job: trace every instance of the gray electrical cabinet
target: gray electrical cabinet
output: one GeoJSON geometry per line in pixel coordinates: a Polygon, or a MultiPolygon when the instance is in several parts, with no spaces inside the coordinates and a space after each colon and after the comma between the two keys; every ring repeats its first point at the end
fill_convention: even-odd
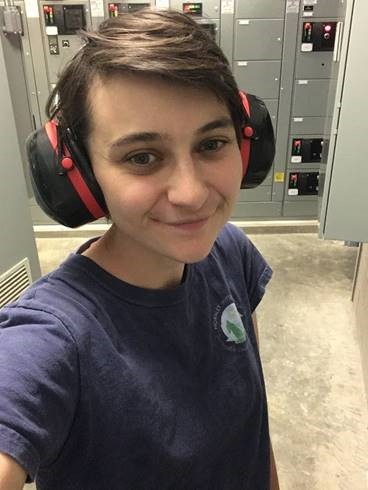
{"type": "MultiPolygon", "coordinates": [[[[33,194],[30,182],[29,174],[24,142],[29,133],[33,130],[41,126],[41,110],[38,98],[38,89],[34,73],[33,60],[35,53],[32,52],[28,25],[28,20],[25,13],[25,6],[23,1],[16,1],[14,5],[17,9],[20,21],[20,32],[16,34],[4,32],[1,36],[0,41],[2,43],[5,65],[7,69],[8,77],[11,82],[9,87],[12,106],[16,124],[17,136],[26,180],[28,196],[31,198],[33,194]]],[[[0,26],[4,26],[4,6],[0,6],[0,26]]]]}
{"type": "Polygon", "coordinates": [[[322,169],[324,176],[324,187],[322,195],[320,222],[320,236],[327,239],[338,239],[347,241],[368,242],[368,193],[365,186],[368,181],[368,173],[367,156],[364,150],[364,145],[368,132],[368,124],[367,120],[368,108],[367,88],[368,84],[368,57],[366,46],[368,7],[366,0],[350,0],[348,4],[341,56],[341,63],[338,75],[332,122],[332,128],[329,139],[329,149],[326,167],[322,169]]]}
{"type": "MultiPolygon", "coordinates": [[[[234,4],[233,36],[233,48],[231,54],[233,73],[240,89],[248,93],[255,94],[264,100],[269,110],[275,133],[277,133],[278,114],[284,32],[285,1],[245,2],[241,0],[236,0],[234,4]]],[[[241,190],[233,218],[257,217],[266,216],[272,217],[281,215],[281,203],[272,202],[273,198],[272,191],[274,167],[259,188],[241,190]]]]}
{"type": "Polygon", "coordinates": [[[8,79],[8,75],[5,69],[5,61],[2,43],[0,43],[0,179],[1,212],[0,217],[1,238],[0,245],[0,307],[15,299],[30,283],[40,277],[40,267],[33,232],[31,218],[28,205],[28,199],[17,137],[13,108],[11,102],[9,86],[13,83],[12,79],[8,79]]]}
{"type": "Polygon", "coordinates": [[[328,102],[331,92],[336,89],[336,80],[339,64],[339,55],[345,10],[345,2],[341,0],[315,1],[301,0],[299,7],[299,13],[294,74],[293,79],[293,92],[290,116],[290,128],[286,158],[286,171],[285,188],[282,217],[316,217],[318,210],[318,199],[320,180],[320,169],[325,141],[331,126],[332,114],[332,109],[328,102]]]}

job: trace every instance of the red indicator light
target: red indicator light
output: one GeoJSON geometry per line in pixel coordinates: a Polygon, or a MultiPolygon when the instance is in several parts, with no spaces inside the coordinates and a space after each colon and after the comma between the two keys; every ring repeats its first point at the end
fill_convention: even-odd
{"type": "Polygon", "coordinates": [[[325,32],[330,32],[332,28],[332,26],[330,25],[325,25],[324,28],[325,32]]]}
{"type": "Polygon", "coordinates": [[[305,23],[305,26],[304,26],[306,30],[310,29],[311,28],[311,24],[309,23],[305,23]]]}
{"type": "Polygon", "coordinates": [[[48,12],[49,11],[49,7],[45,5],[43,8],[44,10],[44,12],[48,12]]]}

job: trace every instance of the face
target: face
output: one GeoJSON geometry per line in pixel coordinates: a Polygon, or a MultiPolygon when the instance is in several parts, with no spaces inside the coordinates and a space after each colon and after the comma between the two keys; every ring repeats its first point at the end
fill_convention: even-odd
{"type": "Polygon", "coordinates": [[[113,230],[126,255],[133,259],[164,264],[173,263],[192,263],[202,260],[208,255],[219,232],[229,218],[238,195],[242,176],[242,165],[234,128],[227,107],[210,92],[176,85],[163,81],[134,76],[122,76],[102,81],[96,80],[90,90],[91,130],[88,141],[88,148],[96,178],[103,192],[113,223],[113,230]]]}

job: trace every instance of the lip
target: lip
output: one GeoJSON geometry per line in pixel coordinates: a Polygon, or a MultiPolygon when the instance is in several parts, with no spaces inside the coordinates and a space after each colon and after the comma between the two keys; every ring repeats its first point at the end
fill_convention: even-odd
{"type": "Polygon", "coordinates": [[[178,230],[189,231],[193,231],[198,230],[205,226],[209,219],[209,217],[207,217],[203,219],[190,222],[189,221],[173,223],[164,223],[168,226],[174,229],[178,230]]]}
{"type": "Polygon", "coordinates": [[[169,225],[176,226],[199,223],[206,221],[210,218],[208,217],[204,217],[206,218],[197,219],[193,221],[188,221],[190,220],[185,221],[181,221],[172,223],[168,223],[169,225]]]}

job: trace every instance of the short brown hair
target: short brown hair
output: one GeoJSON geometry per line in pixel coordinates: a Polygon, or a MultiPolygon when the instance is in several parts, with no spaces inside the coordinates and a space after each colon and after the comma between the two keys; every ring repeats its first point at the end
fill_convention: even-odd
{"type": "Polygon", "coordinates": [[[241,129],[244,124],[244,114],[237,86],[226,58],[216,43],[198,23],[188,16],[177,11],[144,9],[134,13],[124,14],[118,17],[104,21],[96,32],[81,32],[85,44],[63,70],[58,81],[47,102],[46,113],[50,119],[57,117],[60,121],[61,128],[71,128],[85,148],[90,129],[89,121],[88,90],[96,76],[104,78],[121,74],[141,74],[145,76],[152,76],[195,87],[210,90],[226,104],[233,121],[239,145],[241,140],[241,129]]]}

